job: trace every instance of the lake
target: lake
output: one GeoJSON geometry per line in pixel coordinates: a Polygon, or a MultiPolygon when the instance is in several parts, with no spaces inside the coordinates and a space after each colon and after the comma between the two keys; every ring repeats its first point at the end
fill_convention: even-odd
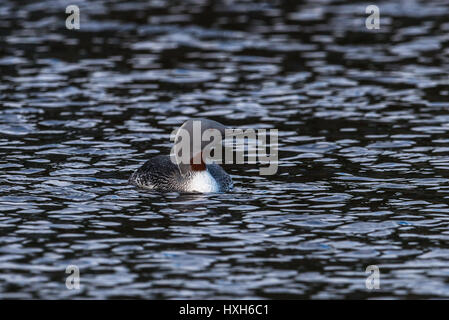
{"type": "Polygon", "coordinates": [[[18,1],[3,0],[0,7],[0,299],[99,299],[122,298],[151,299],[396,299],[449,298],[449,3],[445,1],[378,1],[380,29],[367,29],[366,2],[318,1],[173,1],[76,1],[80,11],[80,29],[66,29],[66,0],[18,1]],[[164,193],[141,190],[128,184],[129,175],[151,157],[171,152],[170,132],[193,116],[211,119],[235,128],[277,129],[279,133],[279,166],[276,175],[259,175],[259,165],[224,165],[224,169],[233,177],[235,189],[226,193],[196,194],[164,193]],[[66,285],[68,266],[75,266],[80,276],[80,289],[70,290],[66,285]],[[379,268],[379,289],[368,287],[369,265],[379,268]]]}

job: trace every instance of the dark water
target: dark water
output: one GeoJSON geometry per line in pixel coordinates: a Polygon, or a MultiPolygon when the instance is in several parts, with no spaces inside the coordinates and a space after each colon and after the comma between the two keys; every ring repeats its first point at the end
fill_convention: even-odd
{"type": "Polygon", "coordinates": [[[268,1],[256,4],[246,1],[113,1],[2,1],[0,8],[0,298],[422,298],[449,297],[449,78],[449,3],[445,1],[387,1],[374,3],[380,7],[380,30],[365,29],[366,2],[308,1],[303,3],[268,1]],[[229,165],[224,168],[232,175],[236,189],[226,194],[161,194],[138,190],[126,183],[131,172],[154,154],[169,154],[171,131],[189,117],[206,117],[234,127],[279,129],[280,166],[277,176],[259,176],[257,166],[229,165]],[[65,6],[77,3],[81,11],[81,30],[65,29],[65,6]],[[67,265],[80,267],[81,290],[69,290],[65,287],[67,265]],[[380,289],[371,291],[365,287],[367,265],[380,267],[380,289]]]}

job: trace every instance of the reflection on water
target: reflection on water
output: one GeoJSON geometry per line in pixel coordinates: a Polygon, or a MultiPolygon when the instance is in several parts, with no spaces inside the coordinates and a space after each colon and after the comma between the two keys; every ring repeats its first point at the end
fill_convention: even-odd
{"type": "Polygon", "coordinates": [[[78,2],[81,10],[81,30],[65,29],[65,2],[48,0],[21,3],[7,0],[0,5],[0,298],[374,298],[449,297],[449,221],[448,216],[449,170],[449,82],[449,5],[444,1],[418,1],[378,2],[382,22],[378,31],[365,29],[365,3],[332,1],[320,4],[314,1],[252,4],[245,1],[181,1],[167,6],[158,1],[114,1],[78,2]],[[206,117],[234,127],[279,128],[279,170],[276,176],[259,176],[257,166],[229,165],[225,168],[233,177],[235,189],[232,193],[203,195],[147,192],[127,185],[127,177],[150,156],[169,153],[171,130],[190,117],[206,117]],[[381,273],[380,291],[372,292],[365,288],[366,266],[379,265],[381,273]],[[70,264],[80,267],[81,291],[65,289],[65,268],[70,264]]]}

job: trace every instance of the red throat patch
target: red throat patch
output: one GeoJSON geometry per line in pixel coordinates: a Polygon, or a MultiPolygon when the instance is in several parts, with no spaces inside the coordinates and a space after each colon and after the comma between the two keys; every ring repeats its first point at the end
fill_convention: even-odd
{"type": "Polygon", "coordinates": [[[206,170],[206,165],[202,158],[202,153],[200,153],[196,155],[190,160],[191,171],[202,171],[206,170]]]}

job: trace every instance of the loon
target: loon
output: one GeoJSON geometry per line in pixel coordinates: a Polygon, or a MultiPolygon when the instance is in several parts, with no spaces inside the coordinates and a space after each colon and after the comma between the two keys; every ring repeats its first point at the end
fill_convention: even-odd
{"type": "MultiPolygon", "coordinates": [[[[153,157],[147,161],[130,176],[129,183],[138,187],[157,191],[168,192],[197,192],[201,193],[216,192],[225,192],[233,189],[233,183],[231,178],[218,164],[212,163],[205,163],[202,152],[205,147],[205,142],[201,141],[199,152],[195,154],[193,146],[194,144],[193,139],[189,138],[192,152],[188,154],[190,159],[189,163],[177,162],[173,160],[173,155],[161,155],[153,157]]],[[[224,136],[225,130],[225,126],[215,121],[206,119],[189,119],[178,130],[175,139],[175,143],[182,141],[181,132],[183,130],[189,134],[190,138],[195,134],[194,123],[199,124],[202,138],[204,132],[211,129],[218,130],[219,133],[224,136]]]]}

